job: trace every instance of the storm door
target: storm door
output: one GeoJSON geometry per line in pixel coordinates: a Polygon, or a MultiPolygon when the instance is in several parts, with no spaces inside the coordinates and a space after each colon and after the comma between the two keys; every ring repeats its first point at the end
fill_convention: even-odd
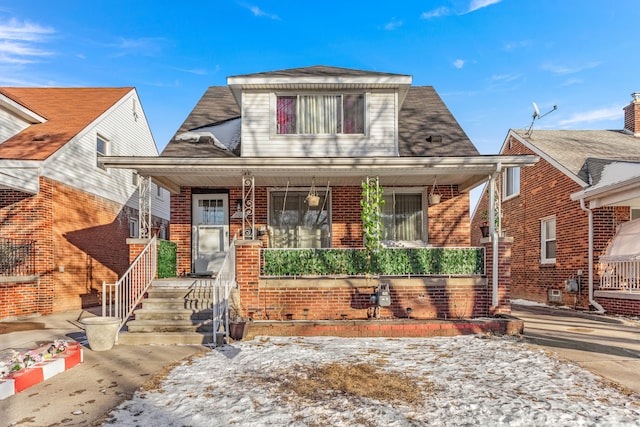
{"type": "Polygon", "coordinates": [[[192,265],[193,273],[200,275],[214,275],[219,271],[229,246],[229,219],[228,194],[194,194],[192,198],[193,205],[192,224],[192,265]]]}

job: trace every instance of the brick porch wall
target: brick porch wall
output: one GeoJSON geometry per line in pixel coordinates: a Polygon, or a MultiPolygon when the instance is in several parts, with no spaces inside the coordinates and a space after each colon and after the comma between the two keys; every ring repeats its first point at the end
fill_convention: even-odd
{"type": "MultiPolygon", "coordinates": [[[[491,307],[491,274],[484,277],[442,278],[427,277],[421,278],[390,278],[374,279],[356,278],[264,279],[259,277],[259,252],[263,243],[259,241],[237,241],[236,262],[236,275],[240,296],[239,314],[245,318],[257,320],[320,320],[365,319],[377,316],[374,312],[375,304],[371,303],[370,295],[376,292],[379,281],[390,283],[391,306],[380,308],[380,318],[405,318],[409,316],[407,308],[411,308],[411,318],[422,319],[466,319],[487,316],[491,314],[510,314],[509,286],[510,282],[510,239],[502,239],[500,246],[499,303],[497,307],[491,307]]],[[[491,260],[487,254],[487,265],[491,260]]]]}

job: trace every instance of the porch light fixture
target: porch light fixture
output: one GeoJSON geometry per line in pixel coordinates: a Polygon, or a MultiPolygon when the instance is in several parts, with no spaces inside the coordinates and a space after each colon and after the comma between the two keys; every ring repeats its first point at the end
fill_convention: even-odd
{"type": "Polygon", "coordinates": [[[236,210],[237,212],[241,212],[242,210],[242,206],[243,200],[241,199],[236,199],[236,210]]]}
{"type": "Polygon", "coordinates": [[[407,307],[406,310],[407,314],[407,318],[411,318],[412,309],[411,307],[407,307]]]}

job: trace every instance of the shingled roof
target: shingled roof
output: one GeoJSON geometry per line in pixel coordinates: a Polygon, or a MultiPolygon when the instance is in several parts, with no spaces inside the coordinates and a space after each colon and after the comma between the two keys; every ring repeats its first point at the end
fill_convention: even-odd
{"type": "Polygon", "coordinates": [[[10,99],[46,119],[44,123],[35,123],[0,144],[0,159],[29,160],[44,160],[54,153],[68,142],[121,99],[134,88],[130,87],[116,88],[50,88],[0,87],[0,93],[10,99]]]}
{"type": "Polygon", "coordinates": [[[599,177],[599,168],[613,161],[640,161],[640,139],[622,130],[535,130],[530,134],[525,130],[511,129],[517,136],[535,149],[539,154],[554,160],[568,171],[589,185],[595,177],[599,177]]]}
{"type": "MultiPolygon", "coordinates": [[[[399,112],[399,153],[401,157],[431,157],[440,156],[459,157],[480,155],[478,151],[432,86],[411,86],[399,112]]],[[[239,150],[232,152],[220,148],[215,145],[176,140],[176,136],[204,127],[214,125],[240,116],[240,108],[233,98],[231,91],[227,86],[215,86],[208,89],[163,151],[161,156],[170,157],[226,157],[239,155],[239,150]]],[[[268,76],[273,77],[330,76],[340,72],[340,76],[399,76],[393,74],[320,66],[314,66],[246,75],[242,77],[268,76]]]]}

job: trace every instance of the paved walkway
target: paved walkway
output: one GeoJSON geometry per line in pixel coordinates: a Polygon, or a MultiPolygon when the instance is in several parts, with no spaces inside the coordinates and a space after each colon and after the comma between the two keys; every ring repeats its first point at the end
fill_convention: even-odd
{"type": "Polygon", "coordinates": [[[83,344],[84,362],[43,382],[6,399],[0,401],[0,425],[25,427],[58,425],[63,426],[91,426],[111,409],[129,397],[155,374],[183,359],[203,351],[208,351],[207,347],[195,345],[175,346],[116,346],[108,351],[91,351],[87,344],[84,332],[79,325],[79,319],[95,315],[86,311],[77,310],[47,316],[31,317],[22,322],[28,330],[0,334],[0,352],[7,349],[30,349],[59,338],[78,341],[83,344]]]}
{"type": "Polygon", "coordinates": [[[640,394],[640,323],[615,317],[584,313],[568,309],[540,306],[512,305],[512,314],[524,320],[524,337],[527,341],[541,346],[565,359],[575,362],[585,368],[640,394]]]}

